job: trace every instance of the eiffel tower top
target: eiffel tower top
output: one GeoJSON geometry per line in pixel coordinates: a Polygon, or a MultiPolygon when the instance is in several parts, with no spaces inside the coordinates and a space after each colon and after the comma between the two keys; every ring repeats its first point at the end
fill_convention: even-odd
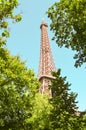
{"type": "Polygon", "coordinates": [[[41,25],[40,24],[40,29],[41,29],[43,25],[47,27],[48,27],[48,25],[44,20],[43,18],[41,25]]]}
{"type": "Polygon", "coordinates": [[[52,78],[52,76],[51,72],[56,70],[55,67],[55,66],[52,54],[49,40],[47,28],[48,28],[48,24],[45,22],[43,21],[45,20],[43,20],[40,26],[41,32],[41,39],[40,43],[41,41],[40,46],[40,59],[39,63],[38,78],[39,80],[44,77],[51,78],[52,78]]]}

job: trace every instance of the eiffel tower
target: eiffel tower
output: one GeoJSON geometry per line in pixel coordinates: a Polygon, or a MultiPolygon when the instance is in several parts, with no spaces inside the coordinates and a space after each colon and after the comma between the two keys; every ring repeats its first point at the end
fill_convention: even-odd
{"type": "Polygon", "coordinates": [[[40,56],[39,67],[38,74],[38,78],[41,83],[41,85],[39,91],[41,94],[48,93],[50,93],[51,97],[52,96],[52,92],[50,88],[49,90],[49,87],[48,87],[51,83],[50,79],[53,78],[51,72],[56,70],[55,67],[55,66],[51,50],[50,43],[49,41],[47,27],[48,29],[48,24],[43,21],[42,22],[40,26],[41,31],[41,35],[40,50],[40,56]]]}

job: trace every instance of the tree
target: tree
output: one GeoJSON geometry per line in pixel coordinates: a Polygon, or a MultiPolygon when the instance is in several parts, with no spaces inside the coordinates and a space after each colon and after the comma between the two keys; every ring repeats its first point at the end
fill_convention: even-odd
{"type": "Polygon", "coordinates": [[[80,66],[84,63],[86,62],[86,0],[60,0],[59,2],[55,2],[48,10],[47,12],[48,16],[51,20],[51,24],[50,25],[51,29],[54,33],[54,35],[53,39],[55,40],[59,47],[65,46],[67,48],[71,47],[71,48],[77,52],[74,56],[74,59],[76,59],[75,65],[76,67],[80,66]]]}
{"type": "Polygon", "coordinates": [[[50,125],[49,120],[50,122],[49,117],[50,111],[52,108],[52,106],[49,102],[49,95],[47,94],[41,95],[43,94],[37,93],[35,97],[34,103],[33,104],[32,117],[31,118],[27,118],[26,122],[30,124],[31,127],[29,128],[32,130],[50,130],[50,125]]]}
{"type": "Polygon", "coordinates": [[[5,45],[6,45],[6,38],[9,37],[9,32],[8,28],[9,24],[9,21],[13,20],[13,22],[17,22],[21,20],[21,15],[19,14],[16,15],[14,11],[14,9],[18,6],[19,2],[18,0],[0,0],[0,130],[24,130],[29,129],[29,125],[26,123],[26,119],[31,117],[32,115],[33,100],[35,100],[35,95],[38,91],[38,88],[39,84],[37,79],[34,75],[34,72],[26,67],[25,62],[21,62],[20,57],[18,56],[11,56],[8,50],[5,45]]]}
{"type": "Polygon", "coordinates": [[[33,101],[35,97],[36,92],[37,93],[39,84],[37,80],[34,75],[33,71],[30,70],[26,67],[24,62],[21,62],[19,57],[17,56],[10,56],[9,52],[6,50],[2,48],[2,51],[0,47],[0,53],[1,51],[0,58],[0,129],[3,130],[10,130],[8,129],[17,130],[24,130],[28,129],[29,126],[27,125],[25,121],[26,119],[31,117],[32,115],[32,111],[33,101]]]}
{"type": "Polygon", "coordinates": [[[6,41],[5,37],[9,37],[10,33],[9,32],[9,20],[12,20],[14,22],[19,22],[22,18],[20,14],[16,14],[14,13],[14,9],[17,8],[18,4],[19,6],[19,0],[0,0],[0,31],[1,29],[0,34],[0,46],[3,45],[7,44],[6,43],[6,41]]]}
{"type": "Polygon", "coordinates": [[[76,100],[77,94],[74,93],[69,91],[70,90],[69,86],[71,85],[67,82],[66,81],[66,77],[62,77],[61,75],[61,71],[60,68],[57,72],[53,72],[53,74],[54,78],[51,80],[51,84],[50,87],[52,90],[54,94],[52,98],[50,100],[50,104],[52,105],[53,109],[51,111],[50,117],[51,127],[52,129],[50,130],[77,130],[75,129],[80,130],[82,130],[83,126],[84,128],[85,123],[84,116],[85,112],[79,112],[81,113],[77,115],[76,112],[78,109],[76,100]]]}

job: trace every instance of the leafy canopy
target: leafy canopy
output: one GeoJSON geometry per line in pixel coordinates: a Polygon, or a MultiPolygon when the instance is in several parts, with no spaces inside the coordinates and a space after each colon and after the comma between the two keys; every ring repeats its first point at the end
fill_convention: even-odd
{"type": "Polygon", "coordinates": [[[55,40],[59,47],[65,46],[67,48],[71,47],[71,48],[77,52],[74,56],[74,57],[76,60],[75,65],[76,67],[80,66],[84,63],[86,62],[86,0],[60,0],[60,2],[56,2],[49,8],[47,12],[48,16],[51,20],[51,25],[50,23],[51,29],[54,33],[54,35],[53,39],[55,40]]]}
{"type": "Polygon", "coordinates": [[[15,10],[14,12],[15,8],[17,8],[18,4],[19,6],[19,1],[17,0],[0,0],[0,31],[1,29],[0,34],[0,46],[6,44],[6,40],[5,37],[9,37],[10,34],[9,29],[9,20],[12,20],[14,22],[18,22],[22,19],[20,14],[15,14],[15,10]],[[3,37],[5,38],[2,38],[3,37]]]}
{"type": "Polygon", "coordinates": [[[82,112],[77,116],[76,112],[78,109],[76,100],[77,94],[76,94],[73,92],[68,91],[70,90],[70,85],[67,81],[66,83],[66,77],[62,77],[61,75],[61,71],[60,68],[57,72],[53,72],[53,74],[54,78],[51,81],[51,83],[50,88],[51,88],[53,92],[53,96],[50,100],[50,104],[51,104],[53,109],[51,109],[50,118],[51,126],[51,130],[77,130],[75,129],[79,130],[83,130],[82,129],[84,126],[86,122],[85,123],[84,114],[86,113],[82,112]]]}
{"type": "Polygon", "coordinates": [[[30,129],[33,130],[44,130],[44,129],[48,130],[49,129],[50,130],[50,122],[49,124],[50,120],[49,117],[50,111],[52,108],[52,106],[49,102],[49,95],[47,94],[41,95],[43,94],[37,93],[36,94],[35,99],[33,104],[32,117],[31,118],[27,118],[26,122],[30,123],[30,127],[31,125],[30,129]]]}
{"type": "Polygon", "coordinates": [[[29,129],[29,125],[27,124],[26,119],[31,117],[32,116],[32,112],[33,100],[35,100],[35,94],[37,93],[39,84],[37,79],[34,75],[34,72],[26,67],[25,62],[21,62],[20,57],[18,56],[12,56],[6,48],[6,38],[9,37],[10,32],[9,31],[9,25],[10,21],[17,22],[19,22],[21,19],[21,15],[19,14],[16,15],[14,10],[18,7],[19,1],[17,0],[0,0],[0,130],[22,130],[29,129]]]}
{"type": "Polygon", "coordinates": [[[17,129],[22,130],[27,128],[27,130],[29,126],[27,125],[25,121],[26,119],[31,117],[32,113],[33,99],[34,101],[35,95],[37,93],[39,84],[37,80],[34,75],[33,71],[30,70],[26,67],[24,62],[21,62],[19,56],[11,56],[8,51],[4,48],[0,48],[0,129],[3,130],[8,130],[10,129],[15,130],[17,129]]]}

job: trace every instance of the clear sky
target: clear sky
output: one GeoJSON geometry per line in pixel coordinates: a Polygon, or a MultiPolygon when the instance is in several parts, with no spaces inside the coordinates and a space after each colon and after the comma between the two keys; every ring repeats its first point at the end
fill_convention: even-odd
{"type": "MultiPolygon", "coordinates": [[[[7,46],[12,54],[15,55],[20,55],[22,60],[26,60],[26,64],[28,67],[29,68],[33,69],[36,75],[37,75],[39,62],[40,46],[40,25],[43,17],[48,24],[48,25],[50,24],[50,20],[47,17],[46,13],[45,13],[50,5],[57,1],[54,0],[50,1],[51,0],[20,0],[20,4],[18,8],[14,11],[22,13],[23,18],[21,22],[16,24],[10,24],[10,29],[11,35],[9,39],[8,40],[7,46]]],[[[53,35],[53,34],[50,30],[50,28],[48,28],[48,32],[52,50],[53,55],[55,63],[57,69],[60,68],[62,69],[62,76],[67,76],[67,81],[72,84],[71,86],[71,90],[74,92],[78,93],[78,95],[77,100],[79,101],[78,105],[80,110],[85,110],[86,108],[86,100],[85,102],[86,96],[86,77],[85,79],[86,70],[85,68],[86,64],[81,67],[77,69],[74,66],[74,62],[73,58],[74,52],[68,49],[63,48],[59,48],[54,41],[51,40],[53,35]]]]}

